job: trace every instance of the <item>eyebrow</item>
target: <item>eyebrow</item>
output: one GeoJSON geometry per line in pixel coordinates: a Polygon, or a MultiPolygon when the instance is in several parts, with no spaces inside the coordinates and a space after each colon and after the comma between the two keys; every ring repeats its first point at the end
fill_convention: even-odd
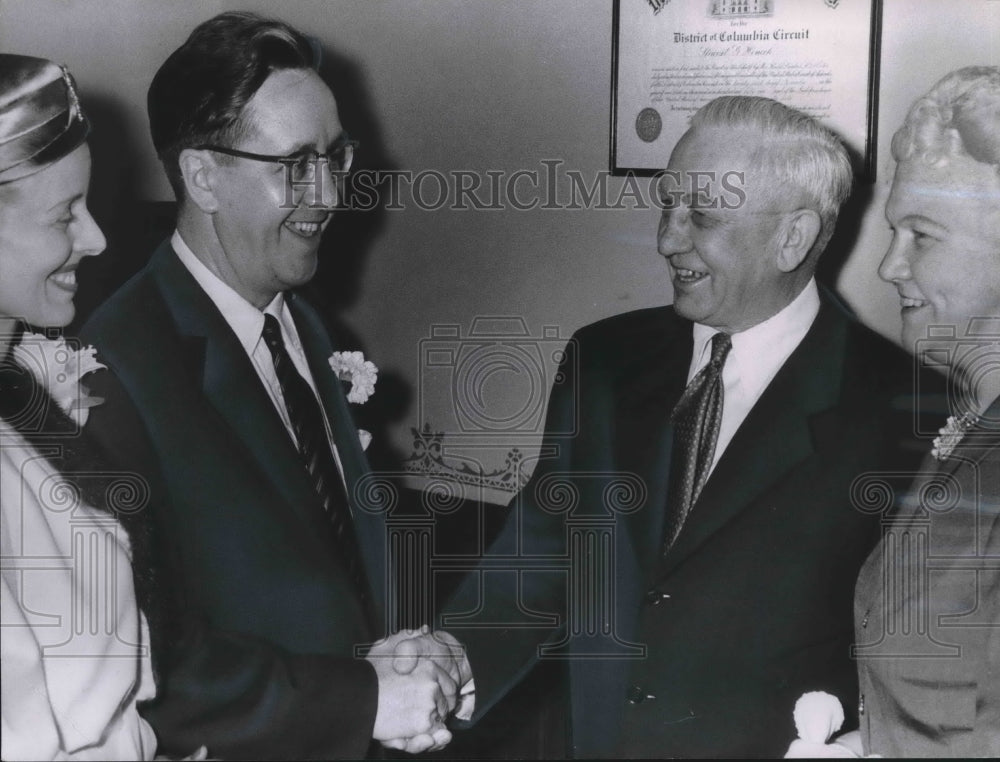
{"type": "Polygon", "coordinates": [[[947,229],[946,225],[920,214],[908,214],[901,219],[899,223],[907,222],[912,224],[914,222],[922,222],[929,225],[940,228],[947,229]]]}
{"type": "MultiPolygon", "coordinates": [[[[300,143],[286,155],[291,156],[312,152],[316,150],[314,145],[309,143],[300,143]]],[[[325,152],[328,153],[339,144],[349,139],[348,133],[343,129],[334,140],[325,147],[325,152]]]]}
{"type": "Polygon", "coordinates": [[[665,188],[658,184],[657,189],[657,193],[662,198],[668,198],[682,205],[689,206],[692,200],[692,195],[688,192],[684,192],[677,189],[671,189],[665,188]]]}
{"type": "Polygon", "coordinates": [[[68,206],[77,201],[84,198],[85,194],[83,193],[79,193],[63,199],[55,203],[46,210],[47,214],[61,207],[68,206]]]}

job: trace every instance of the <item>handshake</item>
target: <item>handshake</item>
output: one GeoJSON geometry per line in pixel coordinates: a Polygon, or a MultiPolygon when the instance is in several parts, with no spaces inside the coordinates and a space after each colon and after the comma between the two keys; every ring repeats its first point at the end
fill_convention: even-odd
{"type": "Polygon", "coordinates": [[[374,667],[378,681],[378,703],[372,737],[386,747],[413,753],[441,750],[450,742],[452,736],[444,722],[453,712],[461,719],[468,719],[472,715],[474,695],[471,669],[463,647],[453,636],[443,631],[432,632],[426,625],[418,630],[401,630],[373,645],[366,658],[374,667]]]}

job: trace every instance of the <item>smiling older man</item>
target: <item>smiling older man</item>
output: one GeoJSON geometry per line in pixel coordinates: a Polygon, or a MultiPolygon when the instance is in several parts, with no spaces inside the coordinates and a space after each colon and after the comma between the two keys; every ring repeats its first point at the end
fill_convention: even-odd
{"type": "Polygon", "coordinates": [[[837,137],[806,115],[764,98],[724,97],[704,105],[676,146],[660,183],[663,207],[657,240],[673,281],[674,305],[615,316],[579,331],[549,403],[546,445],[530,482],[515,502],[513,518],[489,556],[531,557],[531,566],[514,571],[478,570],[449,605],[444,625],[466,645],[475,678],[479,716],[544,655],[568,660],[572,751],[575,756],[638,757],[716,757],[781,756],[794,736],[790,713],[799,694],[822,687],[854,706],[857,676],[849,655],[852,596],[858,569],[878,536],[877,519],[852,505],[851,483],[868,470],[905,463],[898,445],[910,428],[911,361],[900,350],[855,322],[829,293],[819,289],[813,275],[853,180],[847,154],[837,137]],[[562,614],[563,628],[484,625],[517,620],[526,612],[562,614]],[[579,552],[586,525],[610,525],[614,533],[579,552]],[[634,505],[622,506],[618,482],[633,484],[634,505]]]}

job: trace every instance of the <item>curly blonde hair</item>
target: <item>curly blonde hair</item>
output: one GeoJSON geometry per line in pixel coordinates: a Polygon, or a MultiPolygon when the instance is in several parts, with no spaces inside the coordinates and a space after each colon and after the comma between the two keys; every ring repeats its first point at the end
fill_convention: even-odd
{"type": "Polygon", "coordinates": [[[915,158],[932,166],[945,165],[951,157],[965,156],[994,167],[1000,172],[1000,66],[970,66],[950,72],[913,104],[903,124],[893,137],[891,147],[893,158],[898,162],[915,158]]]}

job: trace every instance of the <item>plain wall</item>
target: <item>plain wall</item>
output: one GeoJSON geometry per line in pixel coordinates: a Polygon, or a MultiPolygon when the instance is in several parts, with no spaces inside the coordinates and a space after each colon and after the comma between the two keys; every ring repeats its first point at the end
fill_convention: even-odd
{"type": "MultiPolygon", "coordinates": [[[[356,107],[342,119],[365,143],[358,162],[369,167],[441,171],[543,169],[542,160],[558,160],[589,178],[608,168],[613,6],[606,0],[409,0],[299,0],[295,2],[176,0],[0,0],[0,50],[45,56],[67,64],[77,78],[86,104],[94,109],[96,172],[104,190],[95,202],[106,225],[124,224],[129,199],[170,200],[170,193],[151,148],[145,120],[145,91],[156,68],[199,22],[224,9],[243,8],[274,14],[319,38],[330,52],[340,101],[356,107]]],[[[452,417],[455,391],[446,385],[421,390],[421,344],[435,324],[459,324],[466,331],[475,315],[522,316],[534,337],[550,325],[563,340],[580,326],[609,315],[671,301],[667,268],[655,247],[656,210],[573,210],[423,211],[411,205],[404,210],[345,214],[327,235],[318,283],[349,334],[383,370],[383,407],[392,420],[382,432],[403,455],[411,451],[410,429],[426,422],[433,428],[452,417]]],[[[1000,2],[989,0],[885,0],[879,89],[877,181],[861,191],[870,202],[861,219],[846,220],[860,231],[847,263],[834,274],[838,290],[866,322],[892,338],[899,332],[898,303],[893,288],[878,281],[875,268],[890,239],[882,211],[893,166],[888,146],[910,103],[942,75],[964,64],[1000,64],[1000,2]]],[[[530,454],[538,437],[498,435],[479,440],[475,453],[487,470],[502,468],[512,445],[530,454]]],[[[501,373],[489,381],[491,395],[523,394],[518,380],[501,373]]],[[[149,252],[112,251],[125,270],[149,252]]],[[[616,178],[609,185],[613,196],[622,185],[616,178]]]]}

